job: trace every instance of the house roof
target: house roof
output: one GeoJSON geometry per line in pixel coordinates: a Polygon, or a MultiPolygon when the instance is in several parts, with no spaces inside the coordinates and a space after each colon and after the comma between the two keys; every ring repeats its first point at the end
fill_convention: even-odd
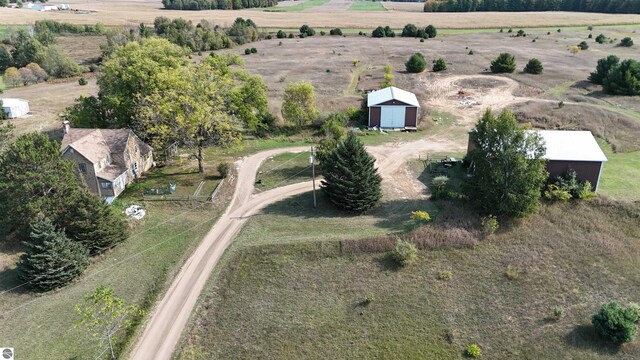
{"type": "Polygon", "coordinates": [[[603,162],[608,160],[590,131],[543,130],[537,130],[545,144],[546,148],[545,159],[550,160],[577,161],[588,161],[603,162]]]}
{"type": "MultiPolygon", "coordinates": [[[[61,146],[64,151],[68,146],[80,153],[94,164],[102,159],[111,154],[122,155],[125,151],[129,137],[136,135],[127,129],[88,129],[74,128],[65,134],[61,146]]],[[[144,156],[151,151],[151,147],[144,143],[136,137],[140,151],[144,156]]]]}
{"type": "Polygon", "coordinates": [[[368,94],[367,105],[369,107],[373,106],[392,100],[396,100],[413,106],[420,107],[419,103],[416,97],[413,93],[394,87],[388,87],[383,89],[372,92],[368,94]]]}

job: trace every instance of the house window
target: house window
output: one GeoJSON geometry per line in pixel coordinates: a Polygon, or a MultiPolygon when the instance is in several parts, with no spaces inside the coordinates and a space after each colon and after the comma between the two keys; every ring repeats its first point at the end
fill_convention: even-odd
{"type": "Polygon", "coordinates": [[[84,163],[79,163],[78,166],[79,170],[82,174],[86,174],[87,170],[86,168],[86,164],[84,163]]]}
{"type": "Polygon", "coordinates": [[[104,189],[111,189],[112,187],[112,183],[110,182],[102,181],[101,184],[101,188],[104,189]]]}
{"type": "Polygon", "coordinates": [[[137,174],[138,170],[138,166],[137,162],[133,164],[132,169],[133,173],[136,174],[137,174]]]}

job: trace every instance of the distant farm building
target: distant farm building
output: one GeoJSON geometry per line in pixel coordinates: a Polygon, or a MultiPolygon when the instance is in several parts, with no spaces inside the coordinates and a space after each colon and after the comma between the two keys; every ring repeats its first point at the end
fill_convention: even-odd
{"type": "MultiPolygon", "coordinates": [[[[592,185],[592,190],[597,192],[603,165],[608,160],[590,131],[541,130],[531,130],[537,131],[545,145],[546,151],[544,158],[547,160],[546,168],[551,179],[564,175],[567,171],[571,169],[575,171],[579,181],[589,181],[592,185]]],[[[469,137],[468,148],[468,153],[476,147],[469,137]]]]}
{"type": "Polygon", "coordinates": [[[29,106],[29,102],[26,100],[14,98],[2,98],[2,108],[8,116],[8,118],[12,119],[25,116],[30,112],[29,106]]]}
{"type": "Polygon", "coordinates": [[[372,92],[368,94],[367,104],[369,111],[369,116],[368,127],[378,127],[384,129],[417,130],[420,106],[415,94],[395,87],[388,87],[383,89],[372,92]]]}

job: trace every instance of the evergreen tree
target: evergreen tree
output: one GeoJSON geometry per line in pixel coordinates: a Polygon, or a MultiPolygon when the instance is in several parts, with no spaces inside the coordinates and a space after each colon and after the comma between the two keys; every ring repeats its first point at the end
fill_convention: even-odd
{"type": "Polygon", "coordinates": [[[543,66],[541,62],[537,59],[532,57],[526,65],[524,69],[525,74],[526,73],[533,74],[541,74],[543,70],[543,66]]]}
{"type": "Polygon", "coordinates": [[[385,31],[383,27],[379,26],[377,28],[373,30],[372,35],[372,37],[376,38],[380,38],[385,37],[385,31]]]}
{"type": "Polygon", "coordinates": [[[535,212],[539,203],[542,188],[547,178],[544,158],[545,148],[536,132],[526,132],[517,122],[512,112],[505,110],[497,117],[488,109],[470,134],[472,143],[476,146],[468,155],[474,167],[474,173],[472,178],[465,188],[466,194],[483,213],[496,215],[515,216],[524,216],[535,212]]]}
{"type": "Polygon", "coordinates": [[[352,133],[324,158],[321,164],[325,179],[322,182],[321,188],[331,202],[338,208],[356,213],[361,213],[372,208],[380,199],[382,195],[381,188],[381,178],[374,166],[375,159],[367,152],[359,139],[352,133]]]}
{"type": "Polygon", "coordinates": [[[34,291],[47,291],[64,286],[70,282],[84,271],[89,263],[86,250],[82,245],[67,238],[63,230],[57,229],[47,217],[39,217],[32,225],[29,240],[24,243],[28,250],[21,258],[18,264],[18,270],[21,280],[27,282],[27,286],[34,291]]]}
{"type": "Polygon", "coordinates": [[[418,29],[417,29],[416,25],[412,24],[406,24],[403,29],[402,32],[401,36],[404,37],[416,37],[418,29]]]}
{"type": "Polygon", "coordinates": [[[0,71],[4,71],[8,69],[9,67],[13,66],[13,60],[9,51],[7,51],[5,47],[0,47],[0,71]]]}
{"type": "Polygon", "coordinates": [[[424,57],[421,53],[414,53],[408,60],[405,64],[405,65],[407,72],[414,73],[419,73],[425,70],[426,66],[426,61],[424,57]]]}
{"type": "Polygon", "coordinates": [[[492,61],[490,66],[491,72],[496,73],[512,73],[515,71],[516,67],[515,59],[514,55],[507,53],[501,53],[496,59],[492,61]]]}
{"type": "Polygon", "coordinates": [[[430,38],[435,38],[437,35],[437,29],[432,25],[428,25],[425,29],[425,31],[426,35],[430,38]]]}
{"type": "Polygon", "coordinates": [[[620,60],[617,56],[613,55],[609,55],[608,57],[598,60],[597,66],[595,72],[590,73],[588,80],[595,84],[599,84],[602,85],[604,80],[608,73],[611,69],[617,67],[619,64],[620,60]]]}
{"type": "Polygon", "coordinates": [[[620,65],[609,70],[603,81],[603,91],[608,94],[618,95],[633,96],[640,95],[640,62],[631,59],[620,62],[620,65]]]}
{"type": "Polygon", "coordinates": [[[436,72],[442,71],[446,70],[446,62],[441,58],[440,58],[436,60],[435,61],[433,65],[433,71],[436,72]]]}
{"type": "Polygon", "coordinates": [[[59,221],[65,228],[66,233],[69,238],[82,244],[88,249],[91,255],[96,255],[114,246],[123,241],[127,238],[127,232],[126,223],[112,209],[103,199],[85,191],[78,194],[77,198],[74,200],[75,206],[63,214],[63,218],[59,221]]]}

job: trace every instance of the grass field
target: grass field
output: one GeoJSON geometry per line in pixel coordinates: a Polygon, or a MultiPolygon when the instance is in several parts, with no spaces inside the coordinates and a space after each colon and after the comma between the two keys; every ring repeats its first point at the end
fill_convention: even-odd
{"type": "Polygon", "coordinates": [[[257,10],[268,12],[295,12],[310,9],[327,3],[331,0],[306,0],[298,3],[294,5],[281,6],[277,6],[265,8],[257,8],[257,10]]]}
{"type": "Polygon", "coordinates": [[[348,9],[350,11],[386,11],[385,7],[384,7],[380,1],[376,1],[362,0],[360,1],[354,1],[348,9]]]}
{"type": "Polygon", "coordinates": [[[625,153],[613,153],[611,146],[601,139],[599,143],[608,159],[604,165],[601,177],[600,192],[606,195],[617,199],[624,200],[640,201],[640,163],[640,151],[625,153]]]}
{"type": "Polygon", "coordinates": [[[395,268],[384,253],[362,254],[344,254],[335,240],[364,235],[368,231],[384,230],[369,223],[369,217],[345,217],[331,212],[330,221],[318,228],[313,225],[317,215],[304,206],[284,201],[251,220],[226,258],[224,269],[217,269],[220,276],[210,282],[177,358],[184,359],[235,358],[323,359],[328,358],[351,358],[462,359],[465,346],[474,342],[482,348],[483,358],[496,359],[518,358],[537,359],[577,358],[583,359],[636,358],[640,355],[638,343],[618,348],[607,344],[596,335],[589,318],[603,302],[619,298],[622,302],[637,301],[640,259],[640,230],[637,226],[640,210],[603,202],[544,205],[539,214],[520,222],[506,225],[497,235],[470,249],[421,251],[416,265],[405,269],[395,268]],[[565,316],[557,321],[553,316],[553,309],[558,306],[565,307],[565,316]],[[439,280],[439,272],[452,272],[451,281],[439,280]],[[295,214],[284,218],[279,214],[289,206],[295,214]],[[370,295],[375,299],[368,305],[363,301],[370,295]]]}
{"type": "MultiPolygon", "coordinates": [[[[207,231],[220,212],[208,206],[192,207],[169,203],[165,204],[147,203],[147,217],[136,223],[129,240],[96,259],[78,281],[60,290],[40,296],[27,293],[21,288],[9,291],[19,283],[14,266],[19,253],[17,248],[2,248],[3,265],[0,271],[0,313],[3,319],[3,325],[0,329],[0,339],[11,346],[25,359],[45,359],[92,358],[96,356],[90,334],[73,327],[78,318],[74,310],[75,305],[81,303],[84,296],[92,292],[100,285],[106,285],[113,288],[118,296],[124,298],[127,303],[135,303],[148,306],[163,289],[167,278],[171,278],[178,267],[207,231]]],[[[113,205],[122,209],[128,202],[125,198],[113,205]]]]}
{"type": "MultiPolygon", "coordinates": [[[[311,167],[308,163],[309,151],[298,153],[286,153],[280,154],[266,160],[257,171],[256,178],[257,182],[255,191],[259,192],[290,184],[311,180],[312,175],[312,171],[311,167]]],[[[318,166],[316,175],[319,175],[319,168],[318,166]]]]}
{"type": "Polygon", "coordinates": [[[198,173],[197,167],[193,168],[191,162],[184,161],[188,164],[181,166],[177,166],[173,164],[159,168],[155,168],[144,174],[143,178],[128,188],[128,194],[130,198],[137,199],[141,199],[144,191],[151,188],[165,188],[171,183],[176,184],[176,192],[172,195],[181,196],[193,196],[200,183],[204,180],[204,184],[200,192],[199,196],[209,196],[220,182],[221,178],[218,174],[212,175],[214,169],[210,169],[208,173],[202,174],[198,173]]]}

